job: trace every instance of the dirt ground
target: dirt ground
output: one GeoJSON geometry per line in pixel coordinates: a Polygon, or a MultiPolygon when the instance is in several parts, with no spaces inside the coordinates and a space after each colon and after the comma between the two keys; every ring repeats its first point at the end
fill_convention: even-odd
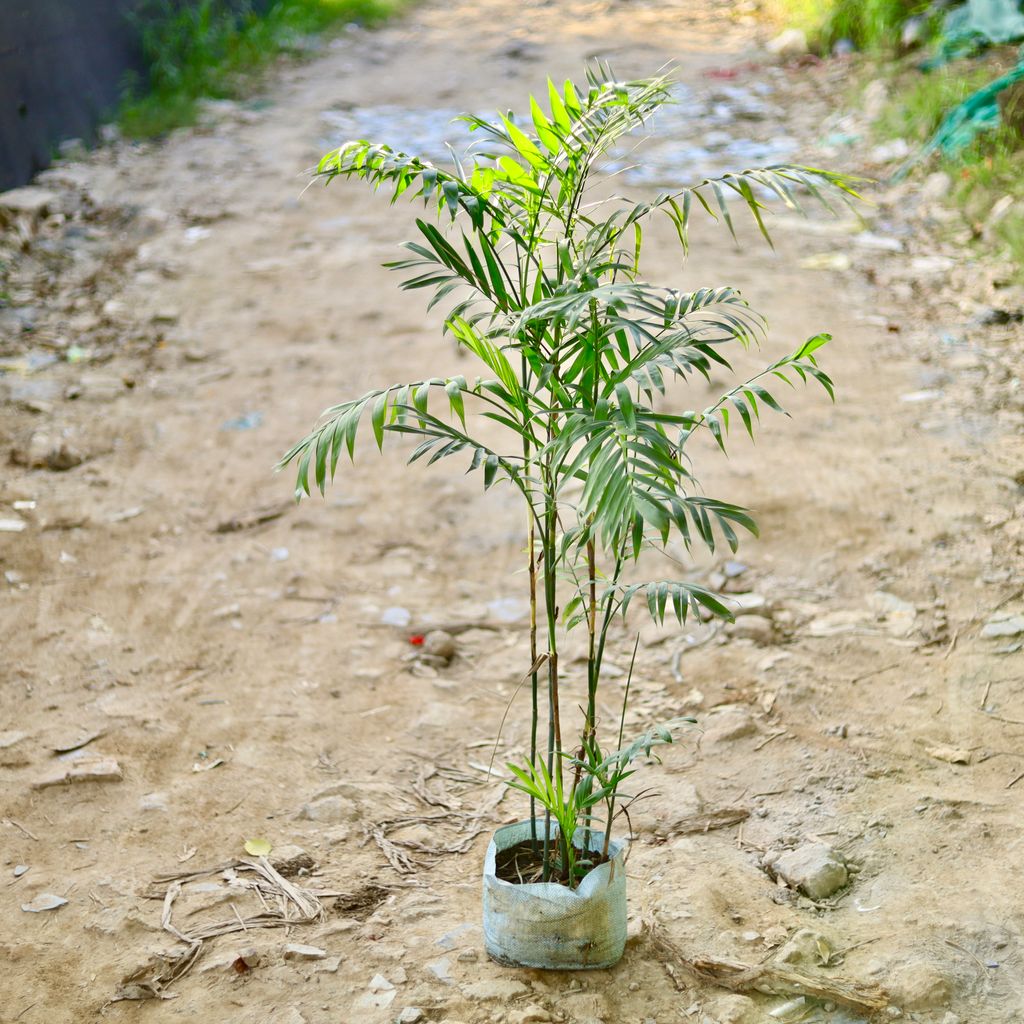
{"type": "MultiPolygon", "coordinates": [[[[775,255],[748,232],[737,249],[722,229],[702,223],[684,268],[663,236],[647,243],[649,278],[674,285],[736,284],[770,318],[772,358],[822,328],[836,335],[822,362],[838,384],[838,404],[801,392],[751,447],[736,437],[729,461],[703,452],[707,491],[756,509],[763,537],[740,550],[746,570],[728,582],[756,613],[725,633],[643,627],[633,724],[693,712],[701,725],[648,774],[659,795],[636,810],[629,876],[632,936],[619,966],[584,976],[500,969],[481,954],[479,875],[489,830],[524,813],[487,773],[498,722],[527,664],[519,506],[450,465],[406,470],[400,444],[379,458],[368,451],[323,500],[291,504],[292,479],[270,467],[325,406],[378,384],[467,370],[419,300],[379,266],[410,233],[412,212],[345,182],[305,191],[305,170],[347,128],[430,141],[439,112],[523,108],[526,95],[599,55],[630,76],[676,61],[685,92],[657,174],[692,176],[749,146],[879,175],[863,146],[820,152],[846,88],[843,66],[764,66],[764,28],[726,3],[437,2],[374,34],[352,30],[298,66],[285,67],[257,101],[210,105],[206,123],[153,145],[117,144],[43,175],[64,215],[8,232],[12,308],[1,312],[0,439],[12,460],[0,470],[0,711],[0,1020],[53,1024],[88,1021],[361,1022],[409,1021],[651,1024],[867,1019],[831,1000],[778,1009],[789,997],[753,991],[738,995],[690,976],[665,948],[754,964],[783,954],[794,970],[888,992],[890,1016],[941,1024],[1024,1021],[1024,780],[1024,669],[1015,630],[1023,610],[1024,413],[1019,379],[1024,299],[1000,266],[975,258],[916,184],[873,190],[866,226],[779,215],[775,255]],[[184,948],[161,926],[166,876],[230,865],[251,837],[307,851],[293,882],[322,896],[324,919],[216,936],[164,999],[107,1001],[139,993],[153,953],[184,948]],[[820,840],[849,862],[850,885],[817,904],[771,879],[765,856],[820,840]],[[442,625],[456,638],[450,665],[426,664],[408,638],[442,625]],[[103,768],[96,755],[116,759],[122,778],[40,787],[56,773],[103,768]],[[286,942],[319,946],[326,958],[284,957],[286,942]],[[21,906],[48,892],[68,903],[32,914],[21,906]]],[[[188,878],[170,908],[174,929],[245,919],[264,910],[234,872],[188,878]]],[[[498,761],[526,741],[522,696],[505,726],[498,761]]],[[[623,628],[611,659],[623,666],[633,643],[623,628]]],[[[699,387],[681,402],[699,408],[713,392],[699,387]]],[[[620,696],[611,679],[607,716],[620,696]]]]}

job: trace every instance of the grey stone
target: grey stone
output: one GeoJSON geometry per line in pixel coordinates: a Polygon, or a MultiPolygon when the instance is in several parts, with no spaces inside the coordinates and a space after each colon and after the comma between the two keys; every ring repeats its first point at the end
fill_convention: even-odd
{"type": "Polygon", "coordinates": [[[829,960],[832,948],[826,937],[817,932],[806,928],[797,930],[781,947],[776,955],[776,959],[780,962],[789,964],[813,966],[821,966],[823,961],[829,960]]]}
{"type": "Polygon", "coordinates": [[[315,946],[293,943],[285,944],[283,955],[286,960],[323,960],[327,955],[325,950],[315,946]]]}
{"type": "Polygon", "coordinates": [[[923,962],[911,962],[897,967],[889,977],[887,987],[894,1003],[905,1010],[922,1010],[939,1008],[947,1004],[952,996],[955,987],[952,979],[935,965],[923,962]]]}
{"type": "Polygon", "coordinates": [[[809,53],[809,47],[806,33],[799,29],[791,28],[785,30],[766,44],[766,49],[771,53],[782,59],[787,59],[809,53]]]}
{"type": "Polygon", "coordinates": [[[435,630],[426,634],[422,647],[423,653],[442,659],[446,662],[450,661],[455,655],[457,650],[454,637],[446,631],[440,630],[435,630]]]}
{"type": "Polygon", "coordinates": [[[749,736],[757,731],[756,725],[749,711],[737,705],[731,705],[711,713],[701,724],[703,731],[701,742],[703,746],[711,746],[749,736]]]}
{"type": "Polygon", "coordinates": [[[424,1012],[418,1007],[407,1007],[402,1010],[397,1019],[397,1024],[417,1024],[424,1019],[424,1012]]]}
{"type": "Polygon", "coordinates": [[[845,886],[849,879],[846,865],[841,856],[825,843],[809,843],[779,856],[772,865],[774,872],[792,887],[798,889],[812,899],[818,900],[826,898],[845,886]]]}
{"type": "Polygon", "coordinates": [[[358,809],[353,802],[339,795],[320,798],[304,805],[298,813],[297,819],[336,824],[355,820],[358,816],[358,809]]]}
{"type": "Polygon", "coordinates": [[[760,615],[744,615],[728,626],[727,630],[730,636],[741,639],[749,639],[761,645],[767,645],[771,643],[774,637],[774,625],[771,619],[760,615]]]}
{"type": "Polygon", "coordinates": [[[756,1003],[751,998],[737,994],[719,996],[710,1003],[708,1008],[711,1015],[719,1024],[750,1024],[761,1019],[757,1011],[756,1003]]]}
{"type": "Polygon", "coordinates": [[[35,186],[26,186],[0,193],[0,214],[10,216],[27,215],[33,217],[42,217],[57,203],[59,197],[55,192],[35,186]]]}
{"type": "Polygon", "coordinates": [[[479,1001],[507,1001],[528,994],[531,990],[526,984],[514,979],[500,978],[482,980],[468,984],[462,988],[463,995],[468,999],[479,1001]]]}
{"type": "Polygon", "coordinates": [[[998,614],[992,616],[981,631],[981,637],[988,638],[1013,637],[1024,633],[1024,615],[998,614]]]}

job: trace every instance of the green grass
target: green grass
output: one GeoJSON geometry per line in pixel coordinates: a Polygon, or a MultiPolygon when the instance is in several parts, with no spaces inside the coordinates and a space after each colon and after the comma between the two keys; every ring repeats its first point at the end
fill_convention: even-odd
{"type": "Polygon", "coordinates": [[[771,0],[770,8],[774,18],[805,31],[813,48],[827,53],[840,38],[852,41],[858,49],[867,52],[895,51],[899,48],[901,28],[909,17],[925,12],[930,7],[930,0],[771,0]]]}
{"type": "MultiPolygon", "coordinates": [[[[956,61],[925,74],[913,69],[889,71],[893,96],[874,128],[882,138],[904,138],[913,144],[922,144],[930,138],[948,112],[975,92],[1007,71],[1017,60],[1017,48],[1008,47],[988,51],[984,57],[956,61]]],[[[918,177],[934,169],[944,170],[955,181],[951,199],[977,234],[996,202],[1008,195],[1024,203],[1024,139],[1006,126],[978,135],[971,144],[955,157],[936,156],[916,173],[918,177]]],[[[992,239],[1024,273],[1024,214],[1011,213],[994,228],[992,239]]]]}
{"type": "Polygon", "coordinates": [[[281,53],[298,52],[302,39],[343,23],[377,24],[404,8],[410,0],[274,0],[263,13],[255,14],[246,1],[230,3],[226,0],[198,0],[197,4],[176,0],[147,0],[135,15],[147,68],[147,81],[129,83],[118,117],[123,132],[130,137],[150,137],[196,121],[199,100],[206,98],[237,98],[251,89],[260,72],[281,53]]]}

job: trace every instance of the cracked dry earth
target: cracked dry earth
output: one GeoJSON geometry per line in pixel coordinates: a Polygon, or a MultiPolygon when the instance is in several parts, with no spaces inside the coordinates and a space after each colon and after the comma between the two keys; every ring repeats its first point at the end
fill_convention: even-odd
{"type": "MultiPolygon", "coordinates": [[[[426,5],[375,34],[350,31],[299,66],[283,67],[256,102],[210,105],[204,125],[147,146],[115,145],[43,175],[53,209],[45,221],[9,228],[0,433],[12,461],[0,471],[2,588],[0,1018],[26,1024],[91,1021],[370,1022],[645,1024],[866,1020],[866,1010],[750,989],[738,994],[687,973],[677,956],[785,965],[821,982],[888,993],[879,1018],[970,1024],[1024,1020],[1022,842],[1024,675],[1013,631],[1021,613],[1021,413],[1011,361],[1021,353],[1019,325],[973,327],[953,345],[941,340],[976,262],[932,242],[912,186],[875,191],[868,239],[887,233],[904,241],[880,252],[825,218],[776,217],[776,254],[745,232],[737,249],[716,225],[700,223],[685,267],[657,231],[646,246],[649,279],[684,287],[736,284],[771,320],[771,358],[823,328],[837,336],[822,361],[839,386],[837,405],[809,392],[792,395],[793,419],[767,422],[755,448],[735,438],[729,461],[701,452],[707,491],[756,509],[763,537],[741,549],[742,564],[688,563],[744,604],[737,626],[714,635],[642,623],[633,726],[692,712],[701,724],[648,772],[657,796],[636,808],[629,874],[632,937],[618,967],[581,976],[500,969],[481,955],[478,883],[488,830],[524,810],[487,775],[501,713],[527,666],[518,505],[452,466],[406,470],[402,448],[363,457],[322,500],[290,504],[291,480],[269,468],[326,404],[382,383],[466,369],[429,314],[382,269],[413,215],[345,182],[304,192],[304,171],[340,134],[372,133],[436,146],[447,111],[523,106],[526,96],[599,55],[630,76],[677,61],[682,101],[622,189],[633,194],[762,157],[812,159],[843,69],[764,66],[757,25],[725,4],[479,2],[426,5]],[[846,886],[812,902],[766,870],[814,843],[830,847],[846,886]],[[296,899],[271,875],[261,904],[242,865],[244,841],[264,836],[296,899]],[[187,974],[159,985],[157,954],[183,952],[168,925],[188,936],[251,923],[206,941],[187,974]],[[454,657],[424,658],[408,637],[443,626],[454,639],[454,657]],[[68,902],[36,914],[21,909],[46,893],[68,902]],[[45,786],[71,772],[109,777],[45,786]],[[853,257],[836,273],[821,249],[853,257]]],[[[503,734],[498,761],[525,743],[521,695],[503,734]]],[[[627,664],[632,630],[615,634],[613,662],[627,664]]],[[[699,408],[713,393],[699,385],[679,403],[699,408]]],[[[606,718],[620,697],[611,679],[606,718]]]]}

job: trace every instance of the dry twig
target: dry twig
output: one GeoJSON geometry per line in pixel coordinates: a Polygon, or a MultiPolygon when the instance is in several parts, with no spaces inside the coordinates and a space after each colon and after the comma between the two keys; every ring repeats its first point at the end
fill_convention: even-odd
{"type": "Polygon", "coordinates": [[[644,929],[649,941],[668,966],[677,964],[698,980],[739,992],[756,991],[773,995],[803,995],[822,1000],[828,1000],[865,1013],[874,1013],[885,1009],[889,1004],[885,994],[876,987],[868,987],[839,979],[817,977],[770,962],[754,965],[707,956],[690,958],[660,932],[652,918],[644,920],[644,929]]]}

